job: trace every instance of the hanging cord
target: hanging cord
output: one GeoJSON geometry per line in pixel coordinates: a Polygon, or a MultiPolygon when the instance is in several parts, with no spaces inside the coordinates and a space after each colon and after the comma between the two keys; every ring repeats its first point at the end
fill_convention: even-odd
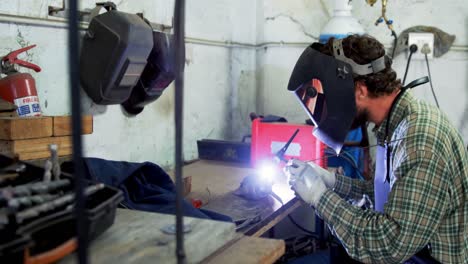
{"type": "Polygon", "coordinates": [[[421,50],[422,54],[423,52],[425,56],[425,59],[427,67],[429,79],[431,89],[433,96],[433,97],[438,108],[440,108],[435,92],[433,87],[432,80],[429,63],[428,56],[427,54],[431,51],[426,43],[421,50]]]}
{"type": "MultiPolygon", "coordinates": [[[[317,233],[310,230],[304,227],[295,221],[295,219],[289,214],[288,213],[288,217],[291,222],[299,229],[304,232],[312,236],[316,237],[317,235],[317,233]]],[[[284,204],[281,198],[276,194],[273,191],[270,193],[270,197],[271,196],[277,200],[283,207],[284,205],[284,204]]]]}
{"type": "Polygon", "coordinates": [[[413,53],[415,53],[417,50],[417,46],[414,44],[412,44],[409,48],[410,53],[408,58],[406,67],[404,76],[402,84],[404,85],[406,80],[407,75],[409,68],[409,67],[413,53]]]}
{"type": "Polygon", "coordinates": [[[396,52],[397,40],[398,38],[396,32],[393,30],[391,30],[391,35],[392,35],[394,39],[394,43],[392,51],[392,55],[391,56],[392,60],[394,60],[395,50],[396,52]]]}
{"type": "Polygon", "coordinates": [[[68,33],[69,51],[69,63],[70,83],[71,91],[70,95],[72,112],[72,128],[73,132],[72,136],[73,150],[73,163],[75,167],[74,175],[75,195],[76,199],[75,210],[78,247],[78,260],[80,264],[84,264],[88,263],[88,233],[88,227],[85,220],[85,202],[83,174],[82,151],[81,133],[82,129],[81,120],[81,102],[79,80],[79,47],[78,16],[78,0],[69,0],[68,23],[69,29],[68,33]]]}
{"type": "Polygon", "coordinates": [[[317,233],[310,230],[304,227],[295,221],[295,220],[289,213],[288,217],[291,222],[299,229],[304,232],[314,237],[317,237],[318,236],[317,233]]]}
{"type": "Polygon", "coordinates": [[[175,57],[175,67],[176,71],[175,86],[175,104],[174,108],[175,114],[175,165],[176,187],[176,249],[177,263],[182,264],[186,263],[186,257],[184,247],[183,202],[183,181],[182,177],[183,155],[183,103],[184,81],[185,51],[185,44],[184,40],[185,34],[185,0],[176,0],[175,4],[174,13],[175,57]]]}
{"type": "MultiPolygon", "coordinates": [[[[335,157],[343,155],[345,153],[352,153],[350,152],[354,150],[351,150],[347,151],[343,151],[339,153],[341,154],[325,155],[319,158],[303,161],[306,162],[315,162],[320,160],[327,159],[331,157],[335,157]]],[[[364,147],[358,146],[349,146],[352,147],[362,149],[368,149],[379,146],[382,146],[383,143],[379,143],[377,144],[364,147]]],[[[414,136],[408,136],[410,137],[404,137],[387,142],[390,143],[396,142],[410,138],[414,136]]]]}

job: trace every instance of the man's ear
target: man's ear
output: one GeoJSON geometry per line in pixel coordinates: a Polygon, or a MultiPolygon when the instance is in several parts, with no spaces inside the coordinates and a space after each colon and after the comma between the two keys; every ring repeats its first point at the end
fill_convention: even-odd
{"type": "Polygon", "coordinates": [[[356,99],[358,100],[362,100],[367,98],[369,93],[368,89],[364,82],[362,81],[356,81],[355,84],[355,91],[356,99]]]}

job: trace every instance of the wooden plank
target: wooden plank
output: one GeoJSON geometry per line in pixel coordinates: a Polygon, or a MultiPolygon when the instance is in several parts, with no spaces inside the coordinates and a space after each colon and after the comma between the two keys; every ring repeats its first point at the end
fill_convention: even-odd
{"type": "Polygon", "coordinates": [[[3,140],[33,139],[34,138],[48,137],[52,136],[52,118],[48,117],[36,117],[26,118],[4,117],[0,119],[0,139],[3,140]]]}
{"type": "MultiPolygon", "coordinates": [[[[175,223],[175,215],[153,213],[131,210],[121,209],[117,209],[117,213],[115,223],[103,234],[90,244],[89,251],[89,262],[98,264],[103,263],[137,263],[142,264],[151,263],[177,263],[175,253],[175,235],[169,235],[160,230],[164,227],[175,223]]],[[[215,252],[224,245],[235,239],[236,236],[234,224],[224,222],[188,217],[184,217],[184,223],[190,225],[192,230],[184,235],[184,244],[187,263],[199,263],[215,252]]],[[[76,256],[70,255],[58,263],[65,264],[76,263],[76,256]]]]}
{"type": "MultiPolygon", "coordinates": [[[[53,119],[53,136],[65,136],[72,135],[71,118],[71,116],[54,116],[53,119]]],[[[92,134],[93,132],[93,116],[89,115],[87,115],[82,117],[82,134],[92,134]]]]}
{"type": "Polygon", "coordinates": [[[64,136],[62,137],[51,137],[34,139],[14,140],[12,141],[0,140],[0,153],[11,156],[18,155],[20,160],[26,160],[46,158],[50,157],[50,153],[48,149],[48,145],[53,144],[58,144],[58,155],[61,156],[72,155],[72,143],[71,136],[64,136]]]}
{"type": "Polygon", "coordinates": [[[227,264],[244,264],[257,263],[268,264],[275,263],[285,252],[285,244],[283,240],[260,238],[243,236],[242,238],[224,247],[211,256],[204,260],[203,263],[212,264],[218,263],[227,264]]]}

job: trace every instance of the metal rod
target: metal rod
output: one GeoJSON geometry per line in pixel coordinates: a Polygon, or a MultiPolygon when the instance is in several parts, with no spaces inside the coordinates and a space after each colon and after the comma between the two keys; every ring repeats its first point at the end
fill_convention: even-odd
{"type": "Polygon", "coordinates": [[[82,150],[81,133],[82,129],[81,120],[81,103],[79,79],[79,43],[78,0],[69,0],[68,22],[69,62],[70,85],[71,91],[70,95],[71,97],[72,123],[72,129],[73,133],[72,137],[73,147],[73,161],[75,168],[74,176],[75,192],[75,206],[76,226],[78,245],[78,260],[80,264],[84,264],[88,263],[87,246],[87,228],[85,220],[85,201],[82,156],[82,150]]]}
{"type": "MultiPolygon", "coordinates": [[[[224,41],[205,39],[190,37],[185,37],[186,43],[188,43],[209,46],[213,46],[229,48],[259,49],[279,47],[291,47],[304,48],[310,45],[312,42],[300,42],[278,41],[270,41],[258,43],[250,43],[231,41],[224,41]]],[[[0,23],[11,23],[44,27],[63,28],[67,28],[68,23],[66,19],[52,19],[48,18],[32,17],[0,13],[0,23]]],[[[468,52],[468,44],[463,44],[461,45],[452,45],[449,50],[456,52],[468,52]]],[[[85,22],[79,22],[79,30],[87,30],[89,23],[85,22]]],[[[384,44],[385,48],[392,48],[394,44],[388,43],[384,44]]]]}
{"type": "Polygon", "coordinates": [[[184,248],[183,207],[183,182],[182,177],[183,155],[183,104],[184,82],[185,50],[185,45],[184,41],[185,35],[185,0],[176,0],[175,5],[174,15],[175,53],[175,67],[176,71],[175,88],[175,165],[176,187],[177,194],[176,197],[176,249],[177,263],[180,264],[186,263],[186,258],[184,248]]]}

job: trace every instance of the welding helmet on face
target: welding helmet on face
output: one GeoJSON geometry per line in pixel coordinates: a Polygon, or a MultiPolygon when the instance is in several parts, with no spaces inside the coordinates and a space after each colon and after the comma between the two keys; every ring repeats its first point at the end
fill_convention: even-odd
{"type": "Polygon", "coordinates": [[[305,49],[296,64],[290,78],[287,89],[293,93],[311,119],[315,126],[313,134],[321,141],[339,153],[344,143],[346,136],[350,129],[357,112],[355,98],[354,80],[352,76],[359,75],[365,75],[378,72],[385,69],[384,56],[381,57],[368,64],[362,65],[356,63],[345,56],[342,45],[342,39],[333,41],[334,56],[328,56],[318,51],[318,48],[324,44],[314,43],[305,49]]]}

